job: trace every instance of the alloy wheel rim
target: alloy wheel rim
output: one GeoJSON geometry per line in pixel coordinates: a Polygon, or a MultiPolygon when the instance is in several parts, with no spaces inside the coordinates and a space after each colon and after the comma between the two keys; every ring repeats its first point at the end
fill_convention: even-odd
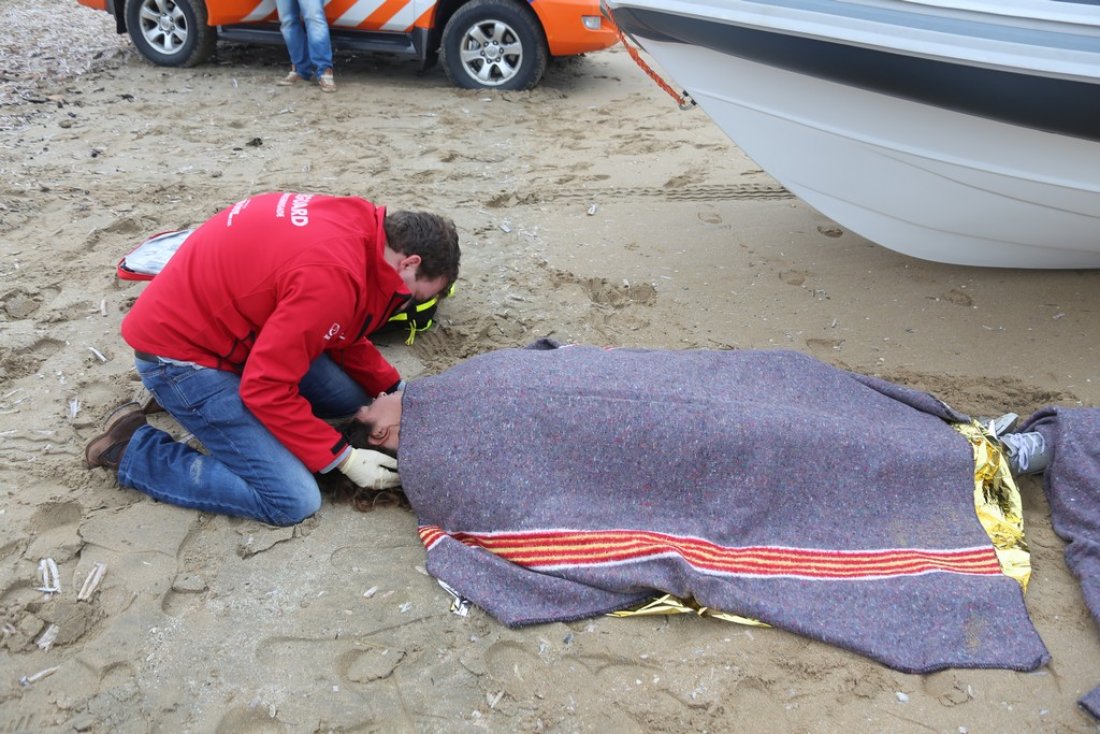
{"type": "Polygon", "coordinates": [[[187,41],[189,35],[187,20],[181,8],[171,0],[145,0],[141,6],[139,16],[142,34],[147,43],[157,52],[168,55],[176,54],[187,41]]]}
{"type": "Polygon", "coordinates": [[[499,86],[511,80],[519,73],[524,57],[524,51],[518,35],[510,25],[500,20],[489,20],[473,24],[463,35],[459,53],[463,68],[470,77],[485,86],[499,86]]]}

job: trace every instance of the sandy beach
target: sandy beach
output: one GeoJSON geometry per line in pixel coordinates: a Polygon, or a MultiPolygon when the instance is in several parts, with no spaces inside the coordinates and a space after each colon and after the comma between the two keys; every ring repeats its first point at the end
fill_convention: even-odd
{"type": "MultiPolygon", "coordinates": [[[[1097,732],[1100,728],[1075,702],[1100,682],[1100,634],[1065,563],[1039,479],[1021,479],[1033,569],[1026,605],[1053,659],[1040,671],[950,670],[928,676],[904,675],[857,655],[784,632],[691,617],[590,620],[511,630],[476,609],[456,616],[446,593],[428,576],[413,514],[394,507],[363,513],[329,501],[305,524],[284,529],[162,505],[83,465],[83,448],[115,406],[140,394],[131,356],[117,329],[143,286],[115,278],[118,260],[150,234],[195,225],[240,198],[264,191],[290,190],[359,195],[392,208],[432,210],[456,220],[464,263],[455,296],[440,307],[436,326],[407,346],[399,333],[377,340],[406,378],[435,373],[471,355],[548,336],[567,342],[667,348],[789,348],[843,367],[926,389],[971,415],[1028,414],[1045,404],[1100,406],[1100,272],[975,269],[917,261],[871,244],[798,201],[738,150],[701,110],[682,112],[619,48],[551,64],[540,87],[523,94],[452,89],[440,68],[420,74],[415,64],[382,57],[337,55],[337,94],[273,85],[287,68],[284,49],[221,46],[215,62],[187,70],[160,69],[139,58],[108,17],[65,0],[30,0],[0,7],[9,34],[0,51],[17,62],[0,77],[0,296],[0,732],[71,732],[709,731],[714,732],[1097,732]],[[49,557],[59,567],[60,593],[37,591],[39,562],[49,557]],[[106,570],[89,599],[77,595],[98,563],[106,570]]],[[[162,414],[156,425],[180,431],[162,414]]]]}

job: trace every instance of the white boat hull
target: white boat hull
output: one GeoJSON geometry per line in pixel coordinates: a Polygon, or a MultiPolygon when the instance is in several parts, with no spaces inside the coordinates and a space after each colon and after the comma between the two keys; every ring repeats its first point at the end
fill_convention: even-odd
{"type": "Polygon", "coordinates": [[[645,48],[745,153],[789,190],[828,217],[873,242],[913,257],[953,264],[1025,268],[1100,268],[1100,141],[1011,124],[791,71],[697,45],[646,39],[645,48]]]}

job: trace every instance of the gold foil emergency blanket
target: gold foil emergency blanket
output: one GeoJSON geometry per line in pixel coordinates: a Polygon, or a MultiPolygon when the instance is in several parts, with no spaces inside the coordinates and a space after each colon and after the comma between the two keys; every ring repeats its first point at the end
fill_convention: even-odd
{"type": "Polygon", "coordinates": [[[978,518],[994,545],[1003,573],[1017,581],[1025,591],[1031,574],[1030,555],[1024,535],[1024,527],[1020,494],[999,444],[979,422],[975,421],[969,424],[954,424],[953,428],[968,439],[973,450],[975,462],[974,483],[974,500],[978,518]]]}
{"type": "Polygon", "coordinates": [[[766,623],[752,618],[731,614],[700,605],[693,599],[681,599],[670,594],[665,594],[633,608],[612,612],[607,616],[620,617],[662,615],[685,614],[689,613],[718,619],[744,625],[762,627],[771,627],[766,623]]]}

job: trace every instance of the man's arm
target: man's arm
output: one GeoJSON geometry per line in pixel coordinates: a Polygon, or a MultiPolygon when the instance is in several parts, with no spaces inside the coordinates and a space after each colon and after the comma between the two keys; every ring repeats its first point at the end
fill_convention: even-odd
{"type": "Polygon", "coordinates": [[[255,341],[243,370],[240,389],[242,401],[273,434],[313,472],[332,468],[339,459],[346,458],[348,443],[340,433],[313,414],[310,404],[299,392],[299,384],[313,362],[323,351],[332,325],[351,322],[356,294],[351,278],[337,271],[324,273],[319,267],[294,272],[284,284],[275,310],[265,323],[255,341]]]}
{"type": "Polygon", "coordinates": [[[384,392],[391,392],[396,389],[401,379],[399,372],[381,354],[375,345],[364,336],[347,348],[329,350],[328,355],[371,396],[384,392]]]}

